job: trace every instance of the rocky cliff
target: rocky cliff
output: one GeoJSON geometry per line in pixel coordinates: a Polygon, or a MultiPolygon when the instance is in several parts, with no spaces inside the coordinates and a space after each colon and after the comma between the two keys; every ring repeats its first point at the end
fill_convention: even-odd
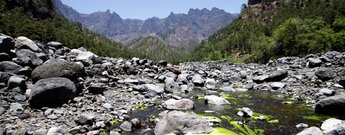
{"type": "Polygon", "coordinates": [[[204,39],[206,39],[209,35],[228,24],[237,17],[237,14],[232,14],[228,13],[223,10],[216,8],[210,10],[206,9],[190,9],[187,14],[178,14],[172,13],[167,17],[162,19],[154,17],[146,20],[128,19],[122,19],[119,15],[115,13],[111,13],[109,10],[105,12],[97,12],[90,14],[81,14],[69,7],[63,4],[60,0],[56,0],[56,6],[60,13],[72,20],[80,22],[86,27],[107,37],[114,40],[126,43],[134,39],[141,37],[154,36],[158,37],[162,40],[167,44],[173,46],[185,47],[185,45],[194,45],[200,43],[204,39]]]}

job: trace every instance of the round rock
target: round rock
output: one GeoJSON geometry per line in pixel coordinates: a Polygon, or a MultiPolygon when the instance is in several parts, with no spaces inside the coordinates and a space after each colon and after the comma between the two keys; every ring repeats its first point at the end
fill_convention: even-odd
{"type": "Polygon", "coordinates": [[[40,80],[35,84],[30,93],[29,100],[30,106],[34,108],[45,107],[45,106],[50,107],[54,107],[59,106],[74,98],[76,94],[76,88],[73,82],[70,80],[66,78],[47,78],[49,79],[44,79],[40,80]]]}
{"type": "Polygon", "coordinates": [[[44,63],[45,64],[41,65],[34,69],[34,70],[32,73],[32,80],[35,82],[41,79],[47,78],[58,77],[62,77],[67,78],[73,81],[75,81],[80,77],[84,77],[86,76],[85,69],[79,65],[75,63],[71,62],[68,62],[64,60],[52,60],[52,61],[44,63]]]}

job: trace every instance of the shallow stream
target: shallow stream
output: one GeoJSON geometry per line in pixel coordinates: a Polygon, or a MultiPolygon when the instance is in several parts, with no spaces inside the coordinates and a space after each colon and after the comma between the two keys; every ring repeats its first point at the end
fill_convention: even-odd
{"type": "MultiPolygon", "coordinates": [[[[309,126],[315,126],[320,127],[322,121],[330,117],[316,114],[312,109],[310,101],[297,101],[291,98],[285,97],[284,95],[266,91],[257,91],[220,93],[220,95],[229,101],[232,104],[219,106],[216,105],[206,104],[204,98],[203,100],[204,92],[196,90],[185,97],[191,97],[192,95],[195,104],[193,109],[191,111],[196,113],[203,117],[220,122],[215,126],[218,132],[213,134],[242,134],[246,135],[259,134],[271,134],[283,135],[295,134],[304,129],[302,128],[298,129],[295,125],[302,123],[308,124],[309,126]],[[253,117],[249,118],[244,118],[237,115],[241,107],[249,107],[254,113],[253,117]],[[265,120],[259,120],[259,116],[265,117],[265,120]]],[[[148,121],[158,117],[158,114],[165,110],[160,108],[151,107],[144,109],[135,111],[130,114],[131,118],[137,118],[148,121]]],[[[135,130],[132,134],[140,134],[141,130],[135,130]]],[[[147,125],[153,129],[154,129],[154,125],[147,125]]]]}

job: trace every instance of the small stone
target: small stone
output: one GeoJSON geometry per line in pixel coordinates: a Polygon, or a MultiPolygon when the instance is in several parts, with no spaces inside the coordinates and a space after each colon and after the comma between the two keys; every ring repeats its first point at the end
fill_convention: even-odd
{"type": "Polygon", "coordinates": [[[250,108],[244,107],[240,109],[242,110],[237,113],[237,114],[242,117],[252,117],[253,116],[253,112],[250,108]]]}
{"type": "Polygon", "coordinates": [[[223,105],[230,104],[228,101],[221,97],[215,96],[216,95],[211,95],[209,96],[205,96],[205,100],[208,102],[206,103],[218,105],[223,105]]]}
{"type": "Polygon", "coordinates": [[[135,118],[131,120],[131,122],[133,125],[133,127],[138,128],[141,126],[141,121],[137,118],[135,118]]]}
{"type": "Polygon", "coordinates": [[[21,104],[17,103],[11,103],[10,108],[11,115],[13,115],[13,116],[21,114],[24,110],[21,104]]]}
{"type": "Polygon", "coordinates": [[[132,131],[132,124],[130,122],[126,121],[124,122],[120,125],[120,127],[123,131],[127,131],[128,132],[132,131]]]}
{"type": "Polygon", "coordinates": [[[321,88],[323,89],[319,89],[318,93],[316,93],[316,95],[321,96],[325,95],[326,96],[332,96],[336,93],[335,92],[334,90],[331,90],[327,88],[321,88]]]}
{"type": "Polygon", "coordinates": [[[103,93],[106,89],[106,87],[101,83],[93,83],[89,86],[88,90],[90,93],[95,94],[103,94],[103,93]]]}
{"type": "Polygon", "coordinates": [[[26,88],[26,86],[25,79],[22,78],[17,76],[13,76],[9,78],[8,83],[8,89],[11,89],[17,87],[21,88],[23,90],[27,89],[26,88]]]}
{"type": "Polygon", "coordinates": [[[274,82],[270,84],[271,88],[275,90],[281,89],[281,88],[285,87],[285,83],[278,82],[274,82]]]}
{"type": "Polygon", "coordinates": [[[297,123],[296,128],[308,128],[309,127],[308,124],[302,123],[298,124],[297,123]]]}
{"type": "Polygon", "coordinates": [[[170,110],[188,110],[193,108],[194,106],[194,102],[192,100],[188,99],[177,100],[173,99],[168,99],[170,100],[165,101],[163,104],[164,107],[170,110]]]}
{"type": "Polygon", "coordinates": [[[62,135],[67,133],[66,129],[68,128],[64,126],[60,126],[58,127],[53,127],[49,129],[47,135],[62,135]]]}
{"type": "Polygon", "coordinates": [[[321,60],[317,58],[318,59],[314,58],[309,58],[308,61],[308,66],[311,68],[317,67],[321,66],[322,62],[321,60]]]}
{"type": "Polygon", "coordinates": [[[69,131],[70,134],[75,134],[80,133],[78,132],[82,129],[81,128],[80,126],[75,126],[77,127],[74,127],[71,129],[69,131]]]}
{"type": "Polygon", "coordinates": [[[90,114],[82,114],[82,115],[78,117],[78,118],[75,122],[80,125],[85,125],[85,124],[89,125],[93,125],[93,123],[95,119],[94,115],[90,114]]]}
{"type": "Polygon", "coordinates": [[[47,135],[47,131],[48,132],[46,129],[42,128],[40,129],[39,129],[35,131],[34,131],[33,135],[47,135]]]}
{"type": "Polygon", "coordinates": [[[47,118],[54,120],[58,119],[58,117],[54,114],[50,114],[52,115],[47,116],[47,118]]]}
{"type": "Polygon", "coordinates": [[[48,116],[53,113],[53,109],[48,109],[43,113],[47,116],[48,116]]]}
{"type": "Polygon", "coordinates": [[[109,109],[113,108],[111,104],[107,103],[106,103],[102,105],[104,108],[109,109]]]}

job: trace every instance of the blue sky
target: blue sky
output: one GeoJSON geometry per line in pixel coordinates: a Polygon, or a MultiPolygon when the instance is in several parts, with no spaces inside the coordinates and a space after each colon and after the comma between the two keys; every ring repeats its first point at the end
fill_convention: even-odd
{"type": "Polygon", "coordinates": [[[190,8],[200,8],[198,9],[206,8],[211,9],[212,7],[216,7],[224,10],[231,13],[239,13],[243,3],[247,3],[247,0],[62,0],[63,3],[67,5],[72,7],[81,13],[91,13],[97,11],[105,11],[109,8],[111,12],[115,12],[125,19],[129,18],[134,19],[146,19],[155,16],[161,18],[167,17],[171,12],[178,13],[187,13],[190,8]]]}

